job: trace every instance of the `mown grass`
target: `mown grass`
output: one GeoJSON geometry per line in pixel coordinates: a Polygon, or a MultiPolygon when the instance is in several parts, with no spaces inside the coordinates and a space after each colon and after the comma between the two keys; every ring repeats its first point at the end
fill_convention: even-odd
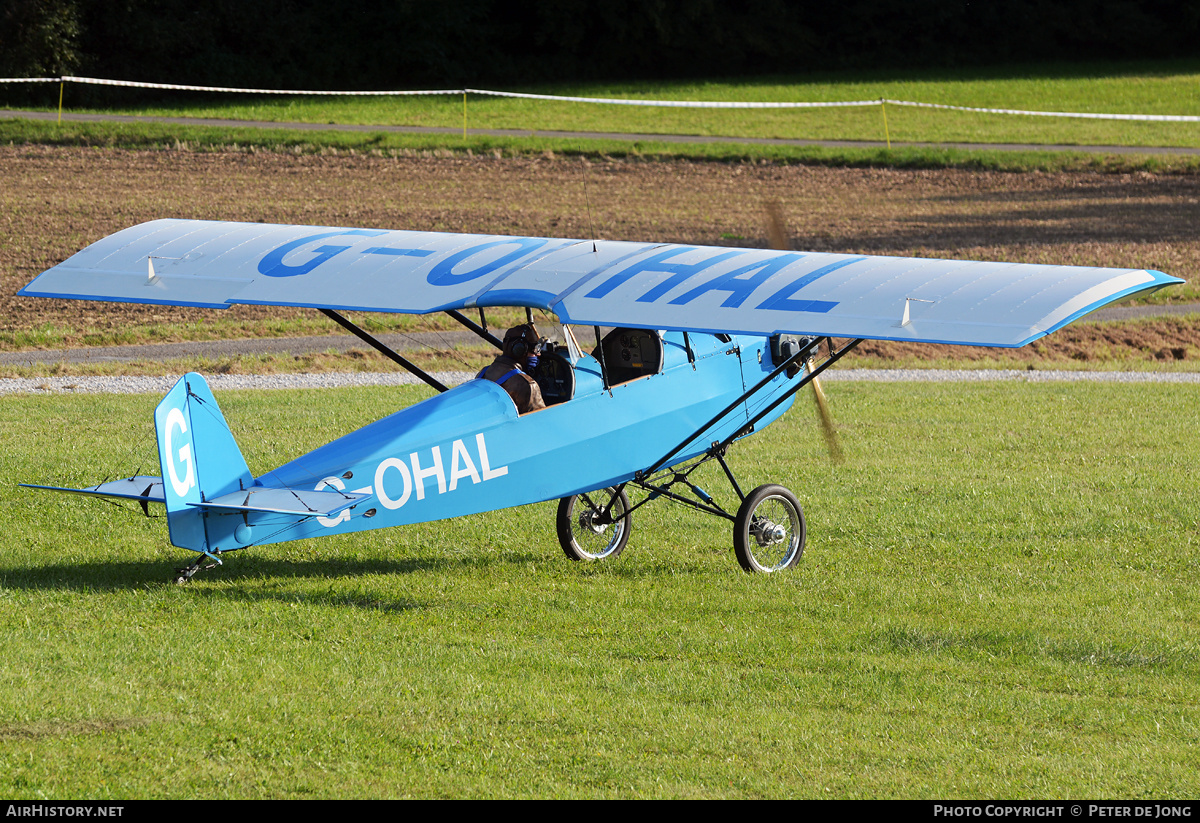
{"type": "MultiPolygon", "coordinates": [[[[177,92],[157,105],[140,102],[143,91],[90,88],[84,99],[102,94],[108,104],[80,111],[297,123],[623,133],[805,140],[888,141],[899,143],[970,143],[1148,147],[1200,147],[1200,129],[1193,123],[1113,121],[962,112],[894,106],[805,109],[681,109],[574,103],[469,95],[464,106],[462,95],[374,98],[217,95],[177,92]]],[[[569,96],[640,99],[783,102],[895,99],[963,106],[1041,111],[1200,115],[1200,98],[1196,93],[1200,64],[1195,61],[1150,61],[1137,63],[1049,64],[957,72],[849,73],[740,80],[546,86],[519,90],[569,96]]],[[[1053,170],[1088,168],[1195,170],[1198,160],[1183,156],[1119,156],[1078,152],[1019,152],[898,146],[893,149],[616,141],[536,137],[506,137],[222,129],[146,124],[38,124],[9,122],[0,127],[0,140],[146,146],[180,141],[204,145],[281,146],[297,150],[416,151],[436,150],[641,156],[722,160],[747,159],[844,165],[947,166],[1018,170],[1053,170]]],[[[47,88],[44,110],[54,109],[57,89],[47,88]]],[[[68,88],[66,110],[73,109],[68,88]]]]}
{"type": "Polygon", "coordinates": [[[125,123],[50,122],[10,119],[0,121],[0,143],[103,147],[158,150],[162,149],[260,151],[331,154],[377,153],[382,156],[442,156],[486,154],[502,157],[554,154],[572,157],[606,157],[653,161],[676,159],[718,162],[762,162],[842,167],[947,168],[1018,172],[1096,171],[1111,172],[1191,173],[1200,168],[1197,156],[1157,154],[1108,154],[1083,151],[1035,150],[1022,151],[903,146],[872,148],[773,145],[742,143],[682,143],[647,140],[628,141],[613,139],[488,136],[484,135],[404,134],[381,132],[308,131],[281,129],[125,123]]]}
{"type": "MultiPolygon", "coordinates": [[[[49,361],[43,362],[30,359],[23,363],[0,364],[0,378],[86,377],[91,376],[177,376],[193,370],[208,374],[266,374],[369,373],[402,372],[402,368],[374,350],[354,347],[345,352],[332,348],[328,350],[296,354],[278,353],[174,357],[121,360],[49,361]]],[[[475,373],[495,360],[496,348],[477,346],[405,351],[403,357],[429,373],[442,371],[475,373]]]]}
{"type": "MultiPolygon", "coordinates": [[[[344,333],[340,325],[316,312],[287,316],[226,319],[221,312],[214,311],[211,318],[188,322],[154,322],[101,328],[86,324],[46,323],[35,327],[0,330],[0,351],[134,345],[189,341],[197,342],[246,338],[276,338],[318,336],[344,333]]],[[[360,327],[374,335],[463,330],[463,326],[444,313],[424,315],[359,312],[353,316],[360,327]]],[[[516,308],[501,307],[488,310],[488,324],[502,329],[524,321],[524,311],[516,308]]]]}
{"type": "MultiPolygon", "coordinates": [[[[796,489],[809,513],[809,549],[797,570],[769,577],[744,575],[732,558],[726,524],[673,507],[654,505],[637,513],[630,548],[613,563],[577,566],[563,559],[554,539],[553,503],[401,529],[252,550],[180,588],[165,582],[183,553],[167,545],[164,523],[88,501],[14,489],[16,480],[85,482],[155,464],[150,397],[22,397],[0,403],[0,530],[0,625],[6,644],[0,663],[0,793],[13,798],[477,796],[1187,798],[1200,790],[1193,754],[1200,739],[1196,573],[1200,532],[1190,477],[1197,438],[1193,391],[1168,385],[829,385],[848,458],[842,466],[829,464],[808,403],[731,452],[746,485],[778,480],[796,489]]],[[[418,389],[227,394],[218,399],[254,470],[267,468],[423,395],[418,389]]],[[[715,494],[725,489],[716,470],[701,481],[715,494]]]]}

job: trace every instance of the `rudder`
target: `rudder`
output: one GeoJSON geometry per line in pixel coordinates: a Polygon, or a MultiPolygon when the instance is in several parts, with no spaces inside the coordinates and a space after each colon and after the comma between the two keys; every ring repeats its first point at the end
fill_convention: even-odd
{"type": "Polygon", "coordinates": [[[196,373],[187,373],[177,382],[155,409],[155,422],[170,537],[172,545],[205,553],[209,549],[205,525],[205,512],[194,505],[252,485],[253,479],[228,426],[204,378],[196,373]]]}

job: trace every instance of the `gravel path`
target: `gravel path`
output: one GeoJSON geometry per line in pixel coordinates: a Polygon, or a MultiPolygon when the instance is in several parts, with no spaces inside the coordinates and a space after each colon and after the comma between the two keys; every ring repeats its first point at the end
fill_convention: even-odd
{"type": "MultiPolygon", "coordinates": [[[[1118,372],[1010,370],[920,370],[832,369],[821,378],[829,382],[861,381],[872,382],[975,382],[1018,381],[1034,383],[1055,382],[1200,383],[1200,372],[1118,372]]],[[[251,375],[205,375],[213,391],[245,389],[315,389],[363,386],[391,386],[420,384],[419,380],[407,373],[391,372],[387,373],[342,373],[251,375]]],[[[0,395],[23,394],[165,394],[179,377],[107,376],[99,377],[0,378],[0,395]]],[[[434,376],[446,385],[457,385],[475,376],[467,372],[435,372],[434,376]]]]}

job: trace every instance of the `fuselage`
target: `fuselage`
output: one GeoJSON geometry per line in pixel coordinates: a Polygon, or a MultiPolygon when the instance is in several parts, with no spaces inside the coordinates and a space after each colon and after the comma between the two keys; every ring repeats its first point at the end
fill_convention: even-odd
{"type": "MultiPolygon", "coordinates": [[[[479,378],[389,415],[257,478],[255,485],[286,488],[339,489],[371,496],[333,517],[298,518],[262,513],[248,515],[213,513],[207,516],[208,546],[224,552],[250,545],[437,520],[565,497],[630,480],[679,445],[686,444],[669,462],[674,465],[702,453],[713,443],[735,433],[755,413],[795,382],[782,375],[745,403],[708,428],[704,425],[774,368],[765,338],[735,337],[726,342],[712,335],[689,335],[690,354],[681,334],[669,333],[663,336],[661,370],[605,388],[598,359],[586,353],[572,364],[575,385],[572,398],[535,412],[519,416],[508,394],[497,384],[479,378]]],[[[754,427],[761,428],[787,410],[790,398],[754,427]]]]}

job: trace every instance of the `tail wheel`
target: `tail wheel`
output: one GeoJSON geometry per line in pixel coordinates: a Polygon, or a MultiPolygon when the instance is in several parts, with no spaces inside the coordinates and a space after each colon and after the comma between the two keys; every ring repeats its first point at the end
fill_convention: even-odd
{"type": "Polygon", "coordinates": [[[734,550],[740,565],[748,572],[770,573],[794,566],[803,554],[806,537],[806,523],[801,507],[795,495],[785,487],[777,485],[763,485],[753,490],[745,499],[739,508],[734,524],[734,550]]]}
{"type": "Polygon", "coordinates": [[[577,561],[616,558],[626,546],[631,528],[630,501],[623,490],[614,496],[615,488],[607,488],[560,499],[557,515],[557,530],[560,543],[567,558],[577,561]]]}

